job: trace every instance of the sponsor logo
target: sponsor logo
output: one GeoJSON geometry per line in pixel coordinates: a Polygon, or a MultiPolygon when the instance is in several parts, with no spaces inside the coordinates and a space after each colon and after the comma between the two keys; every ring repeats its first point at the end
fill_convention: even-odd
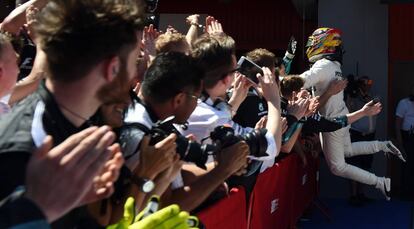
{"type": "Polygon", "coordinates": [[[264,109],[264,107],[262,103],[259,103],[258,108],[260,112],[261,110],[261,113],[264,109]]]}

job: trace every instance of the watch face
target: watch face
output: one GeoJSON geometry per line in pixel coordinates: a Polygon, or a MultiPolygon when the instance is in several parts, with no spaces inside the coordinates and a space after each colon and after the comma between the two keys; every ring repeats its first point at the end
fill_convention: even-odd
{"type": "Polygon", "coordinates": [[[152,191],[154,189],[155,185],[153,181],[149,180],[147,180],[142,186],[142,191],[146,193],[148,193],[152,191]]]}

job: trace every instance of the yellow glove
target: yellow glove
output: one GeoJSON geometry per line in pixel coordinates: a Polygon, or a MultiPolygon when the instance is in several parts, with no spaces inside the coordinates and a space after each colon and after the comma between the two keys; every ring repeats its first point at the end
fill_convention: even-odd
{"type": "Polygon", "coordinates": [[[177,229],[188,229],[190,228],[186,221],[189,219],[189,215],[187,212],[181,211],[178,205],[171,205],[158,211],[148,216],[141,220],[136,222],[129,227],[129,229],[168,229],[172,228],[177,229]]]}
{"type": "Polygon", "coordinates": [[[124,215],[122,219],[116,224],[108,226],[107,229],[165,229],[169,228],[180,229],[197,229],[199,223],[197,218],[189,215],[187,212],[181,211],[178,205],[171,205],[158,211],[159,197],[153,195],[150,199],[145,209],[141,212],[135,217],[135,202],[132,197],[128,198],[124,206],[124,215]]]}
{"type": "Polygon", "coordinates": [[[108,226],[107,229],[128,229],[129,226],[134,222],[135,214],[135,202],[134,198],[130,197],[126,200],[124,207],[124,212],[123,217],[118,223],[108,226]]]}

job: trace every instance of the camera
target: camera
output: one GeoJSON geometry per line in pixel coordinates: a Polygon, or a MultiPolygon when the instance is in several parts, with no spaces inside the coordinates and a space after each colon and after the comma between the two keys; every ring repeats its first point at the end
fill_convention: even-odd
{"type": "Polygon", "coordinates": [[[234,129],[229,126],[224,125],[216,127],[210,134],[211,141],[216,145],[217,148],[222,149],[228,147],[237,143],[241,141],[245,141],[249,147],[250,155],[256,157],[260,157],[269,156],[266,152],[267,148],[267,141],[265,137],[267,130],[265,129],[257,129],[243,136],[239,135],[235,135],[234,129]]]}
{"type": "MultiPolygon", "coordinates": [[[[249,147],[249,152],[250,156],[257,157],[265,157],[269,155],[266,153],[268,144],[265,136],[267,131],[266,129],[257,129],[245,135],[241,136],[234,133],[234,129],[229,126],[223,125],[215,128],[210,134],[211,139],[218,149],[222,149],[228,147],[237,143],[241,141],[245,141],[249,147]]],[[[262,165],[262,161],[254,160],[250,162],[247,168],[247,172],[243,176],[247,177],[255,173],[262,165]]]]}
{"type": "MultiPolygon", "coordinates": [[[[235,135],[234,129],[228,126],[218,126],[209,134],[213,144],[201,144],[190,140],[178,133],[173,124],[173,116],[158,122],[150,129],[141,123],[127,123],[117,131],[119,143],[120,143],[124,158],[127,159],[131,157],[138,151],[140,142],[145,135],[149,134],[151,137],[149,144],[154,145],[166,138],[170,133],[177,133],[176,144],[177,145],[176,152],[180,155],[180,159],[184,161],[193,163],[201,168],[206,169],[205,165],[210,155],[214,155],[222,149],[235,144],[241,141],[245,141],[248,144],[251,156],[256,157],[260,157],[269,156],[266,152],[267,148],[267,141],[265,137],[267,130],[263,129],[255,130],[243,136],[235,135]]],[[[255,169],[247,169],[256,171],[256,170],[261,163],[255,162],[250,165],[255,169]]]]}
{"type": "Polygon", "coordinates": [[[151,136],[150,145],[154,145],[159,142],[166,138],[170,133],[177,133],[176,144],[177,146],[176,151],[180,156],[181,160],[194,163],[201,168],[206,169],[205,163],[207,162],[209,155],[214,155],[218,149],[215,145],[207,144],[200,144],[194,141],[192,141],[178,133],[173,125],[173,121],[174,117],[172,116],[163,121],[157,122],[150,132],[151,136]]]}
{"type": "Polygon", "coordinates": [[[243,56],[242,56],[237,63],[238,69],[239,72],[247,77],[247,79],[248,79],[256,84],[260,83],[259,82],[256,75],[259,73],[263,76],[263,72],[260,66],[259,66],[245,57],[243,56]]]}
{"type": "Polygon", "coordinates": [[[180,155],[180,159],[187,162],[192,162],[201,168],[206,169],[205,165],[208,159],[208,156],[214,154],[217,149],[215,145],[205,144],[202,145],[194,141],[192,141],[181,135],[177,131],[174,127],[172,122],[174,117],[172,116],[163,121],[158,122],[150,129],[145,125],[138,123],[126,123],[117,131],[118,135],[118,140],[120,144],[124,158],[128,159],[134,155],[139,149],[142,138],[146,135],[150,135],[151,137],[149,144],[154,145],[167,137],[170,133],[177,133],[176,144],[177,145],[176,152],[180,155]]]}

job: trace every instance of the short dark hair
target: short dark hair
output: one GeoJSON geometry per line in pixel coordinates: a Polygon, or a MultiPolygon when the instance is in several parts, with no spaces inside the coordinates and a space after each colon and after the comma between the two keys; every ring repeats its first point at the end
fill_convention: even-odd
{"type": "Polygon", "coordinates": [[[275,67],[275,54],[271,52],[266,49],[261,48],[257,48],[247,53],[246,56],[248,59],[252,61],[258,65],[262,67],[272,68],[275,67]]]}
{"type": "Polygon", "coordinates": [[[229,71],[233,70],[231,65],[232,63],[232,57],[235,53],[235,41],[228,34],[223,36],[204,36],[200,38],[194,42],[193,47],[192,55],[196,60],[198,64],[202,67],[206,74],[204,81],[204,87],[208,89],[214,87],[220,79],[221,80],[229,71]]]}
{"type": "Polygon", "coordinates": [[[182,92],[193,92],[201,87],[204,74],[203,70],[197,65],[193,58],[182,53],[174,52],[169,52],[165,53],[161,53],[155,58],[145,74],[141,89],[144,97],[151,99],[154,103],[162,103],[182,92]]]}
{"type": "Polygon", "coordinates": [[[283,78],[280,84],[280,88],[282,96],[286,97],[290,97],[294,91],[299,91],[304,85],[304,80],[298,75],[291,75],[283,77],[283,78]]]}
{"type": "Polygon", "coordinates": [[[38,18],[39,23],[35,25],[37,35],[40,39],[40,45],[46,54],[48,64],[52,79],[59,81],[69,82],[77,80],[81,78],[86,74],[97,64],[101,61],[117,55],[125,57],[132,49],[131,47],[137,43],[136,32],[143,29],[143,7],[139,6],[138,0],[51,0],[41,12],[38,18]]]}

